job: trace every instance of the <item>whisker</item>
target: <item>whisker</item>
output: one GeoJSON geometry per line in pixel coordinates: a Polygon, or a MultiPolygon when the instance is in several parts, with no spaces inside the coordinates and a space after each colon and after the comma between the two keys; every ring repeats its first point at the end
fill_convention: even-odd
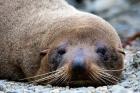
{"type": "Polygon", "coordinates": [[[56,75],[58,76],[48,82],[48,84],[50,84],[54,82],[55,80],[56,82],[55,81],[56,85],[60,80],[59,78],[61,78],[59,77],[65,74],[62,72],[58,75],[56,75]]]}
{"type": "Polygon", "coordinates": [[[97,75],[95,75],[95,74],[91,72],[90,74],[94,80],[96,80],[100,82],[97,77],[97,75]],[[94,74],[94,75],[93,76],[93,74],[94,74]]]}
{"type": "MultiPolygon", "coordinates": [[[[100,75],[103,77],[100,77],[106,81],[106,83],[112,84],[113,84],[113,81],[109,80],[111,79],[109,78],[104,75],[100,73],[100,75]]],[[[107,85],[108,85],[109,84],[107,84],[107,85]]]]}
{"type": "Polygon", "coordinates": [[[67,73],[66,76],[66,78],[64,82],[66,82],[67,85],[69,85],[70,78],[71,80],[70,74],[67,73]],[[67,79],[67,83],[66,81],[67,79]]]}
{"type": "Polygon", "coordinates": [[[119,78],[115,76],[105,72],[103,70],[99,70],[99,72],[105,75],[106,77],[106,75],[117,80],[121,80],[119,78]]]}
{"type": "Polygon", "coordinates": [[[58,69],[58,70],[46,73],[34,76],[21,79],[18,80],[21,80],[31,79],[35,78],[47,75],[58,72],[59,70],[63,70],[65,68],[62,68],[58,69]]]}
{"type": "Polygon", "coordinates": [[[53,71],[55,72],[51,72],[43,74],[38,75],[31,77],[29,77],[22,79],[19,80],[31,79],[43,76],[51,74],[56,72],[58,71],[53,71]]]}
{"type": "Polygon", "coordinates": [[[116,77],[110,74],[102,72],[100,72],[100,74],[102,77],[103,78],[112,84],[114,84],[113,80],[114,81],[118,82],[118,80],[119,78],[116,77]]]}
{"type": "Polygon", "coordinates": [[[121,69],[113,70],[106,70],[102,69],[102,71],[123,71],[125,68],[121,69]]]}
{"type": "MultiPolygon", "coordinates": [[[[118,82],[118,79],[120,79],[110,74],[105,72],[106,71],[110,71],[108,70],[101,69],[97,68],[99,69],[96,68],[97,72],[96,70],[96,73],[94,69],[94,73],[92,69],[91,72],[93,74],[91,74],[94,79],[96,80],[99,80],[97,81],[101,83],[101,81],[107,85],[109,83],[114,84],[114,81],[118,82]],[[97,79],[95,79],[95,78],[96,78],[97,79]]],[[[114,69],[114,71],[115,71],[115,70],[114,69]]]]}
{"type": "Polygon", "coordinates": [[[105,82],[104,78],[100,77],[99,78],[104,84],[108,85],[106,81],[105,82]]]}
{"type": "Polygon", "coordinates": [[[32,81],[29,82],[31,83],[37,83],[42,82],[48,79],[54,78],[56,76],[51,76],[53,75],[49,76],[39,79],[32,81]]]}
{"type": "Polygon", "coordinates": [[[56,73],[43,78],[32,81],[30,82],[32,83],[36,82],[36,83],[44,81],[50,79],[55,78],[56,75],[57,77],[61,75],[59,74],[63,71],[60,71],[56,73]]]}
{"type": "Polygon", "coordinates": [[[116,79],[117,83],[119,81],[117,80],[121,80],[119,78],[115,76],[108,73],[106,73],[107,76],[107,74],[114,79],[116,79]]]}
{"type": "Polygon", "coordinates": [[[68,79],[67,75],[66,75],[63,81],[64,82],[66,82],[67,78],[68,79]]]}
{"type": "Polygon", "coordinates": [[[107,73],[102,73],[102,75],[106,77],[112,79],[116,81],[117,81],[119,80],[115,77],[112,77],[114,76],[107,73]],[[107,77],[107,76],[108,76],[109,77],[107,77]]]}
{"type": "Polygon", "coordinates": [[[67,70],[66,72],[66,67],[64,67],[65,69],[61,71],[60,71],[59,75],[56,75],[58,76],[48,82],[50,84],[52,84],[54,81],[56,85],[60,85],[64,80],[65,79],[67,74],[66,75],[67,70]],[[60,82],[61,82],[61,83],[60,84],[60,82]]]}
{"type": "MultiPolygon", "coordinates": [[[[105,81],[98,75],[98,72],[95,72],[95,74],[94,74],[96,78],[96,80],[101,83],[101,81],[106,84],[107,84],[106,81],[105,81]],[[102,80],[100,81],[100,80],[102,80]],[[96,75],[95,74],[96,74],[96,75]]],[[[92,72],[93,73],[93,72],[92,72]]],[[[93,75],[92,76],[93,76],[93,75]]]]}
{"type": "Polygon", "coordinates": [[[62,76],[63,80],[62,79],[61,84],[64,83],[67,78],[67,73],[65,71],[63,78],[62,76]]]}
{"type": "Polygon", "coordinates": [[[95,73],[92,72],[92,78],[93,77],[99,82],[101,83],[100,79],[99,81],[99,76],[98,76],[97,72],[93,72],[95,73]]]}
{"type": "Polygon", "coordinates": [[[62,84],[62,80],[63,81],[65,77],[65,73],[64,72],[61,78],[60,78],[57,84],[59,85],[62,84]]]}
{"type": "Polygon", "coordinates": [[[107,85],[110,84],[114,84],[114,83],[119,81],[120,79],[117,77],[111,74],[110,74],[106,72],[113,71],[111,72],[115,71],[113,72],[117,71],[121,71],[125,69],[124,68],[115,70],[111,70],[101,69],[95,66],[94,68],[91,68],[91,70],[89,74],[91,75],[89,75],[91,80],[95,81],[100,82],[101,85],[103,83],[107,85]]]}

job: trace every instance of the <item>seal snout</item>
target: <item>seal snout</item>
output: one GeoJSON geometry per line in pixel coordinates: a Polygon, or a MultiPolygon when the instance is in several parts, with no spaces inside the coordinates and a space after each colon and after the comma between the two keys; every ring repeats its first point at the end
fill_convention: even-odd
{"type": "Polygon", "coordinates": [[[85,59],[83,55],[76,55],[76,56],[73,61],[72,64],[72,71],[75,72],[79,73],[84,71],[85,69],[85,59]]]}
{"type": "Polygon", "coordinates": [[[81,73],[86,70],[85,57],[84,53],[82,49],[78,49],[75,54],[74,58],[72,62],[72,71],[75,73],[81,73]]]}

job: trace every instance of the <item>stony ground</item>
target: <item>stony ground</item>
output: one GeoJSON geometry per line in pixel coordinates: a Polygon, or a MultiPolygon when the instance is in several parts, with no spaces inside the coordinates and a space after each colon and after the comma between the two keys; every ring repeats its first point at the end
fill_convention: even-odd
{"type": "Polygon", "coordinates": [[[5,80],[1,80],[0,83],[0,93],[140,93],[140,48],[132,47],[128,47],[130,48],[125,49],[126,54],[125,61],[125,69],[124,69],[122,77],[120,82],[116,85],[109,86],[97,87],[98,88],[90,87],[82,87],[78,88],[60,87],[52,87],[51,85],[43,86],[40,85],[36,86],[31,84],[15,82],[10,82],[5,80]]]}

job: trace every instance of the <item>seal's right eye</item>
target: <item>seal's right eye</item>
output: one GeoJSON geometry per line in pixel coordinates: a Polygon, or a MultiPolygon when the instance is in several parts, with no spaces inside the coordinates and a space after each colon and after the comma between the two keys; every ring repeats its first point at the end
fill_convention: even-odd
{"type": "Polygon", "coordinates": [[[66,50],[64,49],[58,49],[58,54],[62,55],[66,53],[66,50]]]}

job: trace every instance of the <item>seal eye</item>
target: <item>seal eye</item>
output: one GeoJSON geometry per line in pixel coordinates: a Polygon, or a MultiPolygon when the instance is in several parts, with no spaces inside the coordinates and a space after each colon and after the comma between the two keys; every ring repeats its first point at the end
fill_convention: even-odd
{"type": "Polygon", "coordinates": [[[58,54],[62,55],[66,53],[66,50],[64,49],[59,49],[58,52],[58,54]]]}
{"type": "Polygon", "coordinates": [[[100,56],[102,60],[106,61],[110,58],[108,58],[107,49],[105,47],[101,47],[96,50],[96,51],[100,56]]]}
{"type": "Polygon", "coordinates": [[[95,51],[98,53],[102,55],[105,55],[107,51],[107,49],[103,47],[99,48],[95,51]]]}

